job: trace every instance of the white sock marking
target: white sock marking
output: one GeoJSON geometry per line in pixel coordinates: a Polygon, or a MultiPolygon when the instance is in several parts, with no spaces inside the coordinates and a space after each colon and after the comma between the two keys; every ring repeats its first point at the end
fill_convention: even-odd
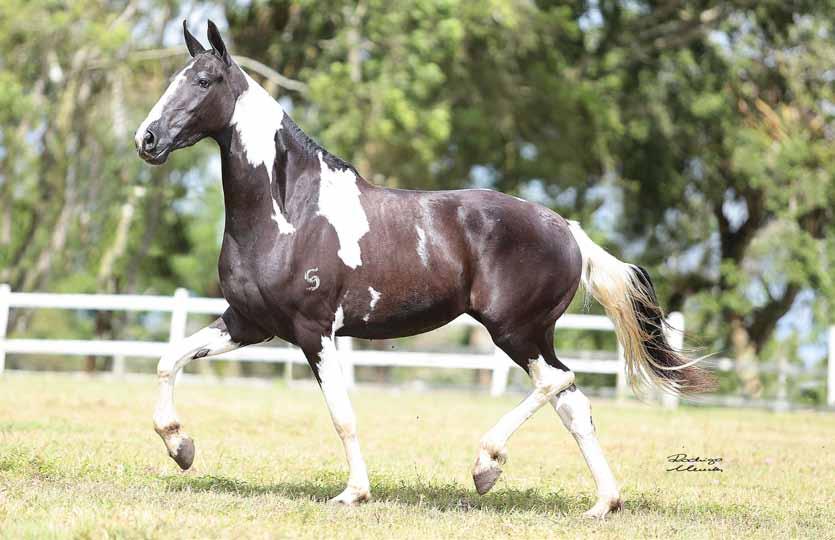
{"type": "MultiPolygon", "coordinates": [[[[191,336],[173,344],[160,360],[157,369],[159,384],[159,394],[153,419],[156,428],[161,429],[179,423],[173,401],[175,379],[180,370],[191,361],[198,352],[207,351],[203,356],[211,356],[237,349],[239,344],[231,340],[228,332],[212,327],[205,327],[191,336]]],[[[170,451],[176,451],[182,439],[182,435],[178,434],[168,438],[165,442],[170,451]]]]}
{"type": "Polygon", "coordinates": [[[591,410],[588,398],[579,390],[564,391],[550,401],[566,427],[576,440],[596,483],[599,498],[617,499],[619,495],[617,484],[600,447],[591,418],[591,410]]]}
{"type": "MultiPolygon", "coordinates": [[[[340,305],[335,313],[330,337],[322,336],[322,349],[317,367],[322,390],[338,434],[342,440],[349,467],[349,477],[346,490],[343,494],[349,498],[356,497],[368,497],[369,485],[366,465],[361,454],[357,433],[356,418],[348,395],[345,379],[339,361],[334,341],[336,332],[344,325],[344,311],[340,305]]],[[[350,500],[345,502],[354,502],[350,500]]]]}
{"type": "Polygon", "coordinates": [[[534,390],[525,400],[504,416],[500,420],[481,440],[479,457],[477,462],[476,469],[485,468],[496,455],[503,456],[507,442],[512,434],[517,430],[538,410],[559,392],[572,384],[574,380],[574,373],[561,371],[547,364],[541,356],[530,361],[529,368],[530,375],[534,385],[534,390]]]}
{"type": "Polygon", "coordinates": [[[349,169],[335,170],[330,168],[324,161],[321,151],[318,155],[321,169],[321,174],[317,215],[323,216],[329,221],[336,231],[339,242],[339,248],[337,254],[346,266],[355,269],[362,264],[359,241],[369,230],[368,220],[360,200],[360,191],[356,184],[356,175],[349,169]]]}

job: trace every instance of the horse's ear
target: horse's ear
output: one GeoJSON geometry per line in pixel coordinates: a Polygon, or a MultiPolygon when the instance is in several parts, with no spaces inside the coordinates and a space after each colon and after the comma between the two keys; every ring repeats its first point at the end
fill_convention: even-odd
{"type": "Polygon", "coordinates": [[[208,39],[213,48],[213,52],[228,65],[231,65],[231,59],[218,29],[212,20],[208,20],[208,39]]]}
{"type": "Polygon", "coordinates": [[[197,55],[206,51],[206,49],[200,43],[189,31],[187,27],[187,20],[184,19],[183,24],[183,28],[186,45],[191,56],[193,57],[197,55]]]}

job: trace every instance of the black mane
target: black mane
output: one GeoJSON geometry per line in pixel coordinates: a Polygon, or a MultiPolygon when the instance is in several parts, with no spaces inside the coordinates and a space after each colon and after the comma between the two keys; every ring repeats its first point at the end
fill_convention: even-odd
{"type": "Polygon", "coordinates": [[[302,130],[289,115],[285,113],[283,122],[283,127],[287,132],[291,139],[298,143],[308,155],[315,156],[321,152],[323,161],[332,169],[349,170],[360,176],[352,164],[333,154],[326,149],[319,143],[302,130]]]}

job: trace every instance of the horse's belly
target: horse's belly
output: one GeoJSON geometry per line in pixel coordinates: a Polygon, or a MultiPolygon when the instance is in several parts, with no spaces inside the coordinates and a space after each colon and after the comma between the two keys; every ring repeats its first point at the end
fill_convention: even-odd
{"type": "Polygon", "coordinates": [[[458,287],[430,290],[412,285],[401,285],[397,287],[389,287],[381,286],[379,291],[371,287],[350,292],[345,297],[342,305],[344,316],[344,324],[337,334],[372,339],[381,339],[403,337],[419,334],[443,326],[466,310],[467,292],[458,287]]]}

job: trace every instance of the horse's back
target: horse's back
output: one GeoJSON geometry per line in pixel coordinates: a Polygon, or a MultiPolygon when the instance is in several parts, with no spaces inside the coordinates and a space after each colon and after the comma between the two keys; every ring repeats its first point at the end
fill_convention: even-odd
{"type": "Polygon", "coordinates": [[[516,312],[544,318],[567,295],[573,296],[579,281],[582,259],[565,219],[543,206],[490,190],[468,190],[425,192],[376,188],[369,201],[369,243],[373,244],[374,261],[365,269],[374,275],[356,275],[364,290],[366,280],[381,296],[369,315],[371,296],[359,307],[365,319],[349,326],[366,329],[365,336],[383,337],[374,324],[374,319],[386,320],[387,329],[417,333],[439,326],[463,312],[469,312],[486,321],[506,314],[512,304],[516,312]]]}

